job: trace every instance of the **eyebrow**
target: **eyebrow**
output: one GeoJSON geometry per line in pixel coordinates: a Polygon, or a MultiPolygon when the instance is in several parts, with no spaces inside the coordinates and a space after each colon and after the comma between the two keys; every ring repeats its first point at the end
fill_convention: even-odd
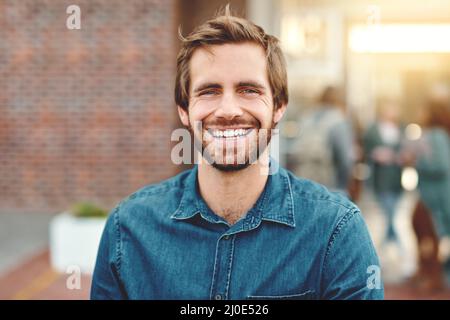
{"type": "Polygon", "coordinates": [[[216,83],[208,83],[210,82],[199,85],[197,88],[194,89],[194,93],[197,93],[202,91],[206,89],[219,89],[223,87],[220,84],[216,83]]]}
{"type": "MultiPolygon", "coordinates": [[[[222,87],[223,86],[218,83],[207,82],[198,86],[198,87],[194,89],[194,93],[197,93],[207,89],[221,89],[222,87]]],[[[235,86],[238,87],[253,87],[259,89],[265,89],[265,86],[258,82],[254,81],[241,81],[235,86]]]]}
{"type": "Polygon", "coordinates": [[[238,87],[253,87],[259,89],[265,89],[265,86],[259,83],[260,82],[252,81],[245,81],[243,82],[239,82],[237,86],[238,87]]]}

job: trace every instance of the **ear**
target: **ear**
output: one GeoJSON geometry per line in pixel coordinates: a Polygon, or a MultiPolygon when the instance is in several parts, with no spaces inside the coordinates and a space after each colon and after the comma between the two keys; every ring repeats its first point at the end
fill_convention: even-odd
{"type": "Polygon", "coordinates": [[[181,121],[184,126],[188,127],[189,125],[189,119],[188,112],[186,110],[179,106],[177,106],[178,108],[178,113],[181,121]]]}
{"type": "Polygon", "coordinates": [[[287,108],[287,106],[286,104],[282,104],[281,106],[277,108],[274,112],[273,120],[277,125],[280,122],[287,108]]]}

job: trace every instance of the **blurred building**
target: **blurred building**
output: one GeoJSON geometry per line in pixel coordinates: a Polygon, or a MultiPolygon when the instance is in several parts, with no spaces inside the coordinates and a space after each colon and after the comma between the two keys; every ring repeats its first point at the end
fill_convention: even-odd
{"type": "MultiPolygon", "coordinates": [[[[280,38],[287,57],[291,102],[282,133],[287,139],[298,136],[298,129],[293,119],[313,105],[315,97],[327,85],[338,85],[344,89],[347,108],[364,127],[374,118],[376,96],[385,95],[403,98],[403,118],[411,122],[429,83],[438,81],[450,84],[450,2],[442,0],[419,1],[393,0],[279,0],[194,1],[182,0],[115,0],[77,1],[82,10],[82,30],[68,30],[65,26],[67,6],[73,1],[22,0],[18,1],[0,0],[0,210],[62,210],[75,201],[92,200],[109,207],[134,190],[146,184],[166,178],[181,170],[170,162],[170,134],[179,124],[173,97],[176,52],[178,48],[177,31],[179,24],[185,34],[230,1],[234,11],[249,18],[280,38]]],[[[289,145],[281,145],[284,152],[289,145]]]]}
{"type": "MultiPolygon", "coordinates": [[[[143,185],[167,178],[181,169],[170,162],[171,143],[170,138],[172,130],[180,125],[173,99],[173,88],[178,46],[177,29],[180,24],[184,32],[189,32],[195,25],[213,14],[225,2],[221,1],[181,1],[171,0],[157,1],[83,0],[76,3],[81,9],[81,30],[67,30],[66,25],[66,9],[73,1],[50,2],[37,0],[1,1],[0,8],[0,211],[56,211],[65,209],[74,202],[85,200],[111,207],[120,199],[143,185]]],[[[245,1],[232,1],[233,8],[245,15],[245,1]]]]}

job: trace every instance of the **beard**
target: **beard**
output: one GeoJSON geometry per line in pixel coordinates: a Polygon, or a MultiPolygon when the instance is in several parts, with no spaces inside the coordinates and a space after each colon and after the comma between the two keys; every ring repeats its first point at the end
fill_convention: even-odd
{"type": "Polygon", "coordinates": [[[218,119],[214,121],[205,123],[199,121],[196,130],[190,125],[189,128],[194,138],[194,146],[196,150],[200,152],[204,159],[213,167],[223,172],[235,172],[245,169],[256,162],[266,150],[270,143],[272,136],[272,130],[276,125],[272,118],[270,128],[261,128],[261,124],[257,119],[253,118],[247,120],[241,119],[230,120],[218,119]],[[213,138],[209,133],[205,133],[205,129],[211,126],[226,128],[232,126],[252,127],[251,131],[242,140],[234,141],[228,144],[227,139],[220,138],[217,142],[217,138],[213,138]],[[209,134],[209,139],[204,137],[209,134]]]}

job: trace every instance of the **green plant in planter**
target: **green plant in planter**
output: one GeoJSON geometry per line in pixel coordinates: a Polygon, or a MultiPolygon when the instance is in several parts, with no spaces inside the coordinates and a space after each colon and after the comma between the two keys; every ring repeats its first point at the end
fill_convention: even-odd
{"type": "Polygon", "coordinates": [[[79,217],[89,218],[90,217],[107,217],[108,215],[108,211],[95,205],[95,204],[87,202],[81,202],[73,205],[70,211],[74,216],[79,217]]]}

